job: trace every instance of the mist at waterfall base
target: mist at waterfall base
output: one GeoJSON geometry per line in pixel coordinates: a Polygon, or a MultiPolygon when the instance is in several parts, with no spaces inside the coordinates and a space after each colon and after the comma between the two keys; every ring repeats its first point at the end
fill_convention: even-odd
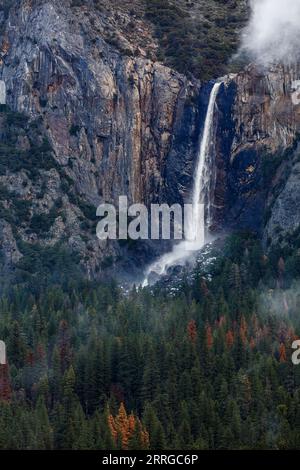
{"type": "Polygon", "coordinates": [[[165,275],[170,267],[183,265],[188,261],[193,262],[197,253],[203,247],[206,242],[210,241],[210,236],[208,232],[208,228],[211,223],[211,214],[210,185],[211,181],[210,152],[214,119],[214,114],[217,96],[222,82],[217,82],[213,86],[211,91],[204,124],[203,132],[199,149],[196,166],[194,174],[194,183],[192,193],[193,216],[191,220],[188,220],[185,226],[185,240],[173,246],[173,250],[165,254],[149,266],[146,272],[142,286],[146,287],[152,274],[158,277],[165,275]],[[200,205],[204,206],[205,202],[205,210],[199,210],[200,205]],[[205,237],[198,236],[203,233],[205,237]]]}
{"type": "Polygon", "coordinates": [[[241,47],[238,55],[245,55],[258,64],[263,65],[269,65],[272,63],[282,63],[286,64],[296,62],[300,57],[299,45],[300,41],[300,0],[251,0],[250,4],[251,8],[251,14],[249,23],[242,34],[241,47]]]}

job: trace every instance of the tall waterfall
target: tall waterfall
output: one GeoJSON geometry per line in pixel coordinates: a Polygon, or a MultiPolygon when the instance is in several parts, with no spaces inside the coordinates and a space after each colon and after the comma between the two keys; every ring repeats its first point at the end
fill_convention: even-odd
{"type": "Polygon", "coordinates": [[[149,274],[154,273],[160,276],[166,274],[168,268],[175,265],[183,265],[189,257],[203,246],[204,240],[198,237],[197,234],[206,232],[211,222],[211,177],[210,154],[211,139],[213,134],[214,114],[217,95],[222,82],[216,82],[212,88],[206,115],[201,143],[199,149],[196,167],[194,177],[194,183],[192,196],[193,216],[186,221],[185,226],[185,239],[181,242],[174,246],[172,251],[162,256],[148,267],[143,286],[147,286],[149,282],[149,274]],[[200,205],[205,205],[205,211],[199,209],[200,205]]]}
{"type": "MultiPolygon", "coordinates": [[[[214,84],[211,92],[204,126],[203,134],[199,151],[196,170],[195,172],[193,194],[193,206],[196,207],[199,203],[206,204],[207,219],[206,220],[206,226],[209,226],[211,222],[211,199],[209,194],[210,188],[210,175],[211,171],[210,162],[210,149],[213,126],[215,105],[219,89],[221,85],[221,81],[214,84]]],[[[193,239],[196,230],[201,230],[200,224],[204,223],[205,225],[204,219],[199,211],[196,211],[193,220],[193,226],[191,227],[192,233],[188,233],[188,238],[193,239]]]]}

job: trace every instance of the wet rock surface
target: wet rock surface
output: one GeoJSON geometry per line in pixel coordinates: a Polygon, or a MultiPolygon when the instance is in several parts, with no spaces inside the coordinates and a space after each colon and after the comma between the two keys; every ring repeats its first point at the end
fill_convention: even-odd
{"type": "MultiPolygon", "coordinates": [[[[283,188],[293,162],[293,150],[297,144],[300,126],[299,85],[298,81],[300,74],[299,66],[284,67],[279,65],[263,70],[251,65],[237,75],[226,78],[218,100],[218,110],[216,146],[216,164],[217,168],[215,194],[215,223],[218,228],[249,229],[254,230],[263,236],[266,219],[273,210],[275,219],[280,218],[280,214],[275,215],[279,205],[274,204],[274,199],[283,188]]],[[[295,205],[293,221],[300,224],[300,215],[298,206],[295,205]]]]}
{"type": "MultiPolygon", "coordinates": [[[[119,195],[128,195],[129,202],[156,203],[190,202],[194,171],[211,85],[180,74],[156,61],[158,45],[150,24],[130,10],[128,1],[113,7],[74,6],[72,1],[18,0],[1,18],[0,57],[0,125],[1,245],[6,267],[16,265],[23,256],[22,244],[37,245],[44,248],[62,245],[79,255],[81,267],[89,278],[98,277],[107,272],[126,278],[128,272],[138,278],[151,260],[171,248],[171,243],[149,242],[100,242],[96,236],[96,207],[103,202],[118,204],[119,195]]],[[[225,77],[217,101],[214,136],[215,142],[211,170],[215,172],[212,194],[214,213],[213,232],[244,228],[257,231],[264,239],[279,240],[278,232],[298,230],[300,223],[298,198],[298,165],[294,154],[300,123],[300,66],[286,67],[279,65],[264,71],[252,65],[235,75],[225,77]]]]}
{"type": "MultiPolygon", "coordinates": [[[[30,122],[40,121],[40,130],[51,146],[54,163],[48,175],[41,175],[42,169],[36,182],[29,178],[27,197],[31,201],[30,217],[43,214],[48,217],[55,200],[61,199],[61,218],[55,217],[42,244],[66,243],[69,248],[79,250],[84,270],[93,277],[121,258],[127,257],[131,254],[116,242],[99,242],[96,236],[96,207],[103,202],[117,204],[119,195],[128,195],[129,203],[138,202],[148,204],[161,201],[180,202],[191,182],[192,168],[199,134],[198,103],[200,81],[189,79],[146,57],[156,45],[148,25],[139,20],[135,26],[140,31],[138,43],[136,28],[130,35],[126,28],[129,12],[120,12],[118,18],[94,8],[73,8],[70,2],[22,0],[10,10],[7,18],[2,25],[2,36],[0,78],[6,89],[6,103],[9,109],[29,117],[30,122]],[[35,193],[41,192],[41,184],[43,205],[39,204],[35,193]]],[[[1,180],[4,186],[12,176],[19,181],[18,186],[25,185],[25,177],[21,170],[18,174],[7,171],[1,180]]],[[[33,231],[25,235],[17,228],[19,236],[30,243],[39,243],[39,234],[33,231]]],[[[25,132],[22,138],[25,146],[27,136],[25,132]]],[[[148,251],[146,246],[143,251],[147,259],[148,251]]]]}

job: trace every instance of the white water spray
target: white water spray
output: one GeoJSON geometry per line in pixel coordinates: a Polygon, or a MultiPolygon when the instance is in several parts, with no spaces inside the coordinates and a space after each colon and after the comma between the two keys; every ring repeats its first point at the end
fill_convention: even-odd
{"type": "Polygon", "coordinates": [[[192,202],[193,208],[193,214],[189,221],[187,220],[185,226],[185,240],[174,246],[172,251],[164,255],[148,267],[143,285],[143,288],[149,284],[149,276],[152,272],[159,276],[166,274],[168,268],[172,266],[185,264],[186,260],[203,247],[205,240],[198,234],[205,233],[211,222],[211,214],[210,185],[211,180],[210,155],[210,149],[213,132],[214,114],[217,95],[222,82],[216,82],[211,91],[201,142],[199,150],[195,172],[192,202]],[[205,218],[204,203],[206,206],[206,221],[205,218]]]}
{"type": "Polygon", "coordinates": [[[221,81],[214,84],[211,92],[207,111],[201,143],[198,158],[195,175],[195,179],[193,191],[193,207],[197,207],[198,204],[203,204],[206,202],[207,218],[206,225],[205,223],[204,214],[201,218],[201,212],[195,211],[192,223],[188,225],[187,239],[190,240],[194,239],[199,230],[203,230],[202,225],[209,227],[211,223],[211,199],[207,193],[210,189],[210,175],[211,171],[210,164],[210,149],[213,126],[215,105],[219,89],[221,85],[221,81]],[[204,200],[207,195],[207,201],[204,200]]]}

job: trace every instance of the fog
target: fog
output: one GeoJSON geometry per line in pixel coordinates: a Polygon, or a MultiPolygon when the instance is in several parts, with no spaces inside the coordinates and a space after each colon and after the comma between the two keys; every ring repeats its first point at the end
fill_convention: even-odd
{"type": "Polygon", "coordinates": [[[260,64],[268,64],[274,62],[289,63],[294,62],[300,58],[300,0],[250,0],[251,10],[251,17],[248,25],[243,33],[240,53],[245,54],[252,60],[260,64]]]}

